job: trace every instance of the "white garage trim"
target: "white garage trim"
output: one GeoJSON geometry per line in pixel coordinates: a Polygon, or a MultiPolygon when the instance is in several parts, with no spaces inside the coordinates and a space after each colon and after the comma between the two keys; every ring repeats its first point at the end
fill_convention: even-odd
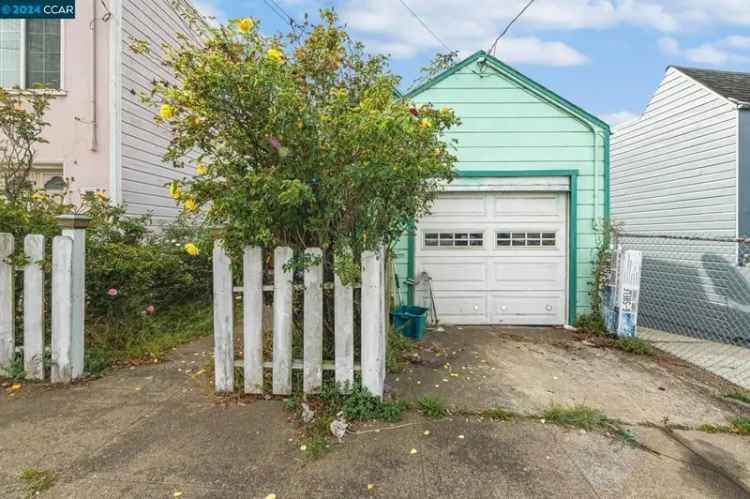
{"type": "Polygon", "coordinates": [[[557,176],[541,176],[537,177],[460,177],[455,179],[449,184],[444,187],[444,192],[475,192],[479,191],[488,192],[535,192],[539,191],[562,192],[566,192],[570,191],[570,178],[557,176]]]}

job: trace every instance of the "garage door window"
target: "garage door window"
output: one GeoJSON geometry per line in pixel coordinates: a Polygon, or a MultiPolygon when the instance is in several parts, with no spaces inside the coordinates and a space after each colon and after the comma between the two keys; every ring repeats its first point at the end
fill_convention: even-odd
{"type": "Polygon", "coordinates": [[[496,232],[496,244],[498,248],[507,247],[552,247],[556,246],[556,232],[545,232],[515,231],[501,232],[496,232]]]}
{"type": "Polygon", "coordinates": [[[429,248],[480,248],[484,246],[483,233],[477,232],[461,231],[463,232],[424,232],[424,247],[429,248]]]}

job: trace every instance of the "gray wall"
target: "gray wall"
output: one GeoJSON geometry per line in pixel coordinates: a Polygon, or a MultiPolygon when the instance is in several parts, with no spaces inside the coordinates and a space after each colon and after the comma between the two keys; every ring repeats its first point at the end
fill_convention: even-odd
{"type": "Polygon", "coordinates": [[[179,213],[175,201],[169,197],[168,189],[164,186],[172,180],[193,175],[194,168],[176,169],[161,160],[170,140],[169,130],[164,126],[157,125],[152,118],[159,110],[149,108],[141,102],[140,93],[149,92],[153,78],[172,80],[171,75],[164,67],[147,57],[133,53],[128,46],[131,40],[149,40],[153,56],[161,57],[161,44],[177,45],[176,31],[197,40],[197,35],[179,14],[172,8],[170,0],[123,0],[122,31],[123,46],[122,56],[122,198],[132,214],[152,213],[156,224],[170,221],[179,213]]]}
{"type": "Polygon", "coordinates": [[[615,220],[623,223],[628,232],[659,234],[707,233],[735,237],[737,222],[736,191],[736,107],[673,68],[670,68],[640,118],[616,128],[613,135],[611,157],[612,213],[615,220]]]}
{"type": "Polygon", "coordinates": [[[744,109],[739,111],[739,203],[739,232],[741,236],[750,237],[750,109],[744,109]]]}

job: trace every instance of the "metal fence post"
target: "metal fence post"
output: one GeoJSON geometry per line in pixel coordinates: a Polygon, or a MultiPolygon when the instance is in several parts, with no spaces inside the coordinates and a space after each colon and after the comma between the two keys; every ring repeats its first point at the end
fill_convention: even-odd
{"type": "Polygon", "coordinates": [[[62,235],[69,237],[73,240],[72,265],[72,314],[71,327],[72,331],[71,352],[71,377],[75,380],[82,376],[84,369],[84,342],[85,320],[85,274],[86,230],[91,220],[88,216],[76,214],[58,216],[58,222],[62,229],[62,235]]]}

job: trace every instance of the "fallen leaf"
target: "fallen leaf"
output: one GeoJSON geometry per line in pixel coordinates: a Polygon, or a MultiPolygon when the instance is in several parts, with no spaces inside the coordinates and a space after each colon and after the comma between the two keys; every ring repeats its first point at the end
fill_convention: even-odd
{"type": "Polygon", "coordinates": [[[459,439],[463,439],[465,438],[464,435],[459,435],[458,437],[459,439]]]}
{"type": "Polygon", "coordinates": [[[416,448],[412,448],[414,449],[411,449],[410,454],[413,455],[417,454],[418,452],[416,448]]]}
{"type": "Polygon", "coordinates": [[[429,436],[431,434],[430,430],[425,430],[423,434],[426,436],[429,436]]]}
{"type": "Polygon", "coordinates": [[[22,385],[20,384],[12,384],[10,388],[11,391],[18,391],[22,389],[22,385]]]}
{"type": "Polygon", "coordinates": [[[370,491],[374,490],[375,489],[375,485],[373,484],[368,484],[367,486],[367,490],[370,491]]]}
{"type": "Polygon", "coordinates": [[[175,491],[173,495],[173,497],[177,498],[182,497],[183,493],[184,492],[179,491],[175,491]]]}
{"type": "Polygon", "coordinates": [[[300,448],[300,450],[304,452],[305,451],[307,450],[307,446],[306,445],[302,445],[300,448]]]}
{"type": "Polygon", "coordinates": [[[277,499],[277,498],[276,494],[271,493],[273,494],[268,494],[265,499],[277,499]]]}

